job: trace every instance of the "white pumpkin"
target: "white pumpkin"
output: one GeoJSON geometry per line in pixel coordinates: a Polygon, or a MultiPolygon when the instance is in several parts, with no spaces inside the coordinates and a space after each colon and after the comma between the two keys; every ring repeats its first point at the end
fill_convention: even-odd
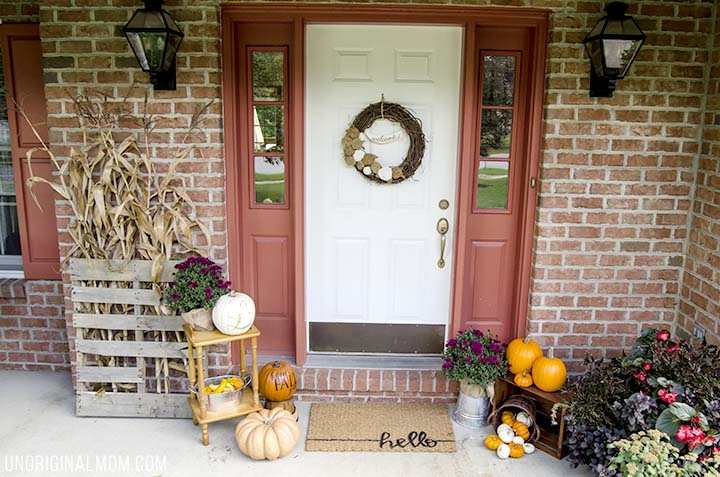
{"type": "Polygon", "coordinates": [[[522,444],[521,445],[525,443],[525,441],[522,437],[518,436],[516,436],[512,438],[512,443],[518,444],[522,444]]]}
{"type": "Polygon", "coordinates": [[[233,291],[219,298],[212,312],[212,316],[213,322],[219,331],[225,334],[232,335],[237,335],[242,334],[249,330],[254,321],[255,315],[255,305],[252,299],[248,295],[234,291],[233,291]]]}
{"type": "Polygon", "coordinates": [[[500,424],[497,429],[496,433],[500,439],[505,443],[511,443],[514,437],[515,437],[515,433],[513,429],[509,425],[505,424],[500,424]]]}
{"type": "Polygon", "coordinates": [[[534,453],[536,449],[534,445],[530,443],[525,443],[524,442],[523,447],[525,454],[530,454],[534,453]]]}
{"type": "Polygon", "coordinates": [[[523,411],[519,411],[515,417],[516,420],[523,423],[524,424],[529,428],[533,425],[533,421],[531,416],[527,413],[523,411]]]}
{"type": "Polygon", "coordinates": [[[497,448],[496,452],[497,456],[501,459],[506,459],[509,457],[510,453],[510,447],[506,444],[502,444],[497,448]]]}

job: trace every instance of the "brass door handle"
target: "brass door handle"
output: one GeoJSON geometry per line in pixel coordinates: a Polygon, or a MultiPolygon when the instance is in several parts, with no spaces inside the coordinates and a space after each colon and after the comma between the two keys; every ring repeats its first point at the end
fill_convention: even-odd
{"type": "Polygon", "coordinates": [[[437,223],[436,228],[438,232],[441,236],[440,249],[440,257],[437,263],[439,268],[444,268],[445,264],[444,256],[446,245],[446,235],[449,229],[449,221],[445,218],[440,218],[437,223]]]}

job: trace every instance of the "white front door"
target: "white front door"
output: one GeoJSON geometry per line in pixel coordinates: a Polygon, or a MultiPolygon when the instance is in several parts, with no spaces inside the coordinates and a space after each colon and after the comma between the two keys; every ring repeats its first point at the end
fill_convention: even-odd
{"type": "MultiPolygon", "coordinates": [[[[305,176],[306,316],[308,322],[431,325],[448,325],[450,308],[458,149],[462,31],[460,27],[430,26],[308,25],[306,31],[306,127],[305,176]],[[399,103],[421,120],[427,142],[422,164],[413,177],[395,185],[373,183],[344,161],[341,139],[355,116],[369,104],[379,102],[383,93],[386,102],[399,103]],[[445,266],[440,269],[441,237],[437,230],[437,221],[444,216],[450,223],[444,254],[445,266]],[[438,205],[443,198],[450,206],[444,211],[438,205]]],[[[402,132],[389,144],[368,144],[383,165],[398,165],[404,157],[407,147],[407,135],[402,132]]],[[[399,128],[381,122],[372,127],[379,133],[394,133],[399,128]]]]}

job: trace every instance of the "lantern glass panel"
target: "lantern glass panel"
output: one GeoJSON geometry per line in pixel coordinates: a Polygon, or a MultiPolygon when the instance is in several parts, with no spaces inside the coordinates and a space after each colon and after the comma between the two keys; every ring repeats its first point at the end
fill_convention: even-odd
{"type": "Polygon", "coordinates": [[[175,58],[176,54],[182,40],[182,36],[171,33],[168,36],[168,42],[166,50],[165,55],[163,66],[163,70],[167,70],[171,68],[172,63],[175,58]]]}
{"type": "Polygon", "coordinates": [[[598,76],[604,76],[603,50],[602,41],[601,39],[597,39],[590,42],[586,43],[586,48],[590,57],[591,63],[593,68],[598,76]]]}
{"type": "Polygon", "coordinates": [[[605,63],[608,70],[606,73],[611,72],[616,73],[619,77],[623,77],[642,42],[641,40],[625,39],[603,39],[604,47],[605,63]]]}

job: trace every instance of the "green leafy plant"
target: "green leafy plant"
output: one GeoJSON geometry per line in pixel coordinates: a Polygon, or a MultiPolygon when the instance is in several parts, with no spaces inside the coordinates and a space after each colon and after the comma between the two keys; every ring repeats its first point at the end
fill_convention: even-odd
{"type": "Polygon", "coordinates": [[[504,376],[508,370],[508,363],[505,357],[505,349],[507,345],[501,342],[489,332],[485,333],[478,330],[470,329],[461,332],[447,342],[445,348],[443,370],[446,377],[452,380],[467,380],[469,384],[476,384],[484,387],[493,382],[499,377],[504,376]]]}
{"type": "Polygon", "coordinates": [[[230,282],[223,279],[222,268],[210,259],[202,257],[191,257],[176,265],[175,279],[163,292],[163,300],[165,305],[180,312],[187,312],[199,308],[211,309],[220,297],[229,293],[230,282]]]}
{"type": "Polygon", "coordinates": [[[617,449],[618,453],[610,460],[609,470],[619,470],[624,477],[642,477],[649,476],[678,477],[683,475],[683,469],[676,463],[679,459],[678,449],[668,442],[666,433],[655,430],[650,430],[632,434],[629,439],[622,439],[609,444],[609,447],[617,449]]]}

